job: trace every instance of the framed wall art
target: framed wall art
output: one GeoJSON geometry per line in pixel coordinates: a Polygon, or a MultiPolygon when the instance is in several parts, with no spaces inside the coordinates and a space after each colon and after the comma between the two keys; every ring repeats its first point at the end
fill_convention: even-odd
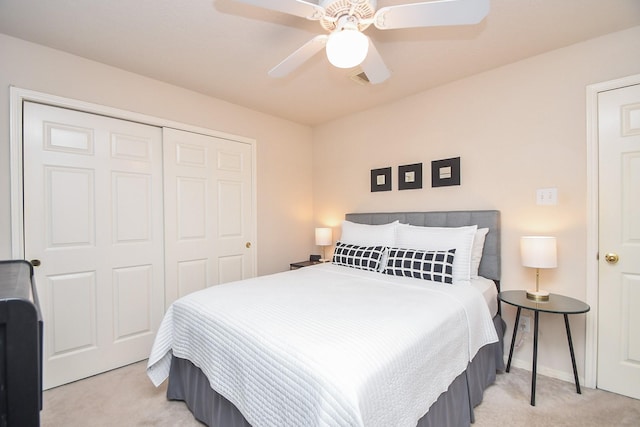
{"type": "Polygon", "coordinates": [[[385,168],[373,169],[371,171],[371,192],[391,191],[392,187],[391,173],[392,169],[390,166],[385,168]]]}
{"type": "Polygon", "coordinates": [[[460,185],[461,181],[460,176],[460,157],[453,158],[431,161],[432,183],[432,187],[438,187],[460,185]]]}
{"type": "Polygon", "coordinates": [[[404,165],[398,167],[398,189],[401,190],[414,189],[418,189],[422,188],[422,163],[415,163],[417,164],[404,165]]]}

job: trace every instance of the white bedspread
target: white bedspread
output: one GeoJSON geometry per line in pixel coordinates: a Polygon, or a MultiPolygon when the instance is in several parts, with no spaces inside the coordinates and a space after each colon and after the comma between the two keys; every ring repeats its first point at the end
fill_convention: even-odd
{"type": "Polygon", "coordinates": [[[488,309],[480,293],[467,284],[444,285],[408,278],[401,278],[326,264],[213,287],[187,296],[175,302],[168,310],[158,332],[149,360],[148,375],[157,387],[167,378],[172,355],[189,360],[206,374],[212,387],[235,405],[253,426],[414,426],[437,398],[466,367],[479,348],[498,339],[488,309]]]}

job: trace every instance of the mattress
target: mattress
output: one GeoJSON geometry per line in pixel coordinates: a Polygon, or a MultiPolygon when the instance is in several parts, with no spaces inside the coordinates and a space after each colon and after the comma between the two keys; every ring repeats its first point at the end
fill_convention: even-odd
{"type": "Polygon", "coordinates": [[[475,278],[471,278],[470,285],[482,294],[491,315],[493,318],[498,312],[498,304],[497,295],[498,293],[496,285],[494,281],[483,277],[477,277],[475,278]]]}
{"type": "Polygon", "coordinates": [[[498,340],[485,299],[475,285],[446,285],[326,264],[215,287],[189,295],[173,304],[163,320],[149,360],[148,374],[156,385],[167,378],[172,356],[189,360],[204,372],[212,387],[237,407],[252,425],[320,425],[415,426],[431,405],[467,367],[480,348],[498,340]]]}

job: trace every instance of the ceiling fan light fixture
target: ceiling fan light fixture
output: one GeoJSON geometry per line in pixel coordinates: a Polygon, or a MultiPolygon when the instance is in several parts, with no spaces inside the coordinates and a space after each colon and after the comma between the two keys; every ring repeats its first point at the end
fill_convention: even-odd
{"type": "Polygon", "coordinates": [[[367,56],[369,43],[368,38],[362,33],[356,29],[344,28],[341,30],[337,30],[330,34],[326,44],[326,52],[329,62],[336,67],[341,68],[352,68],[361,64],[367,56]]]}
{"type": "Polygon", "coordinates": [[[490,8],[490,0],[434,0],[390,5],[378,9],[376,0],[235,0],[240,2],[312,20],[317,20],[329,34],[318,35],[298,49],[269,71],[269,77],[284,77],[318,52],[324,47],[329,61],[334,66],[340,68],[355,68],[360,66],[370,84],[380,84],[392,75],[372,41],[362,33],[371,25],[381,30],[424,27],[470,25],[477,24],[485,18],[490,8]]]}

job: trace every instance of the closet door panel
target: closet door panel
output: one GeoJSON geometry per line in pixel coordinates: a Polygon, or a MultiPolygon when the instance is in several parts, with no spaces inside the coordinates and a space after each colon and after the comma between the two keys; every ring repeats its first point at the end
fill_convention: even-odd
{"type": "Polygon", "coordinates": [[[250,144],[205,135],[165,128],[163,132],[164,155],[165,211],[167,306],[176,299],[194,291],[222,283],[253,277],[253,258],[252,205],[252,153],[250,144]]]}
{"type": "Polygon", "coordinates": [[[42,261],[35,271],[44,323],[44,389],[57,386],[147,358],[157,329],[164,313],[164,257],[162,171],[162,133],[160,128],[83,112],[25,101],[23,110],[24,234],[25,258],[42,261]]]}

